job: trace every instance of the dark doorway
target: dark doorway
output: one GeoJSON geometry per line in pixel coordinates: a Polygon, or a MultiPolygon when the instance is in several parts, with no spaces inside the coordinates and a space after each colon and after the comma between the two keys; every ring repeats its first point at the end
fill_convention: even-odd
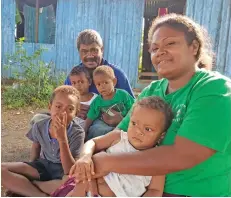
{"type": "Polygon", "coordinates": [[[139,73],[139,80],[147,81],[159,79],[152,65],[149,52],[148,51],[148,45],[147,41],[148,37],[148,31],[153,20],[160,14],[160,10],[164,9],[169,13],[173,13],[184,14],[185,10],[186,0],[145,0],[144,18],[144,22],[143,43],[142,65],[141,71],[139,73]]]}

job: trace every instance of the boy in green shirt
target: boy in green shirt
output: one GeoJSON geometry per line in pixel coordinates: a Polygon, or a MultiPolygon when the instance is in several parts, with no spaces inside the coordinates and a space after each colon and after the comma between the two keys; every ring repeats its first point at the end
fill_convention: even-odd
{"type": "Polygon", "coordinates": [[[111,118],[109,120],[113,118],[116,113],[120,113],[121,119],[126,116],[127,113],[130,109],[134,101],[133,97],[127,92],[123,90],[119,89],[115,89],[117,81],[113,70],[109,67],[104,65],[97,67],[94,71],[93,76],[93,80],[100,95],[98,95],[92,103],[90,107],[85,124],[84,129],[87,134],[87,140],[91,139],[98,136],[103,135],[113,130],[115,126],[114,126],[109,123],[105,123],[103,117],[107,116],[111,118]]]}

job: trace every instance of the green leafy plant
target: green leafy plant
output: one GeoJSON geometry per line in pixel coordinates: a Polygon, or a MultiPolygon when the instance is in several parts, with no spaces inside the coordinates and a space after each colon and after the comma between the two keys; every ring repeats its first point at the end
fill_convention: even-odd
{"type": "Polygon", "coordinates": [[[65,77],[64,72],[59,72],[55,71],[55,67],[53,62],[47,63],[41,60],[41,55],[47,49],[37,49],[33,54],[29,55],[23,45],[24,38],[20,38],[20,40],[16,44],[16,52],[12,55],[8,55],[6,64],[4,64],[4,70],[10,70],[13,78],[14,82],[12,86],[7,86],[2,94],[3,103],[6,107],[11,108],[17,108],[21,107],[34,105],[39,107],[43,107],[47,105],[53,89],[59,85],[63,84],[65,77]]]}

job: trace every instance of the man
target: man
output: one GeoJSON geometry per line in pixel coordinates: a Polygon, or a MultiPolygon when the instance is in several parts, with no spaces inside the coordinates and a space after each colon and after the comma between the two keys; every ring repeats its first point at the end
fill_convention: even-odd
{"type": "MultiPolygon", "coordinates": [[[[122,70],[115,66],[109,63],[108,62],[107,60],[103,59],[103,51],[104,51],[102,38],[101,38],[100,34],[96,31],[91,29],[86,29],[81,32],[78,36],[77,41],[77,48],[79,52],[80,58],[82,62],[77,66],[75,67],[84,67],[90,72],[91,76],[95,68],[101,65],[107,65],[111,67],[114,71],[114,73],[117,79],[117,83],[115,87],[116,88],[122,89],[127,91],[130,95],[134,97],[130,84],[125,74],[122,70]]],[[[113,117],[108,116],[107,114],[103,114],[102,117],[103,121],[107,124],[112,126],[116,126],[122,119],[121,114],[115,111],[113,117]]],[[[80,112],[77,116],[83,119],[86,119],[86,115],[90,107],[82,104],[81,103],[80,112]]],[[[39,120],[46,118],[46,114],[37,114],[33,118],[32,117],[31,124],[38,121],[39,120]]],[[[93,81],[92,83],[89,90],[89,91],[98,94],[98,92],[94,83],[93,81]]],[[[69,77],[67,77],[64,83],[66,85],[71,85],[71,83],[69,77]]]]}
{"type": "MultiPolygon", "coordinates": [[[[123,89],[127,91],[128,93],[134,97],[131,87],[126,76],[124,72],[104,59],[103,58],[103,42],[101,37],[98,32],[95,31],[95,30],[87,29],[79,33],[77,40],[77,46],[82,63],[75,67],[79,66],[87,68],[89,70],[90,74],[92,74],[95,68],[101,65],[107,65],[111,67],[114,71],[116,77],[118,81],[117,82],[116,88],[123,89]]],[[[89,91],[92,92],[99,94],[93,82],[92,84],[89,91]]],[[[71,85],[71,83],[69,77],[65,80],[65,85],[71,85]]]]}
{"type": "MultiPolygon", "coordinates": [[[[100,34],[96,31],[91,29],[86,29],[81,32],[78,36],[77,41],[77,48],[79,52],[80,58],[82,62],[77,66],[75,67],[84,67],[90,72],[91,76],[95,68],[101,65],[107,65],[111,67],[114,71],[115,76],[117,79],[117,83],[115,87],[116,88],[123,89],[127,91],[130,95],[134,97],[130,84],[124,72],[117,67],[109,63],[104,59],[103,58],[103,51],[104,51],[102,38],[101,38],[100,34]]],[[[115,111],[114,114],[113,118],[107,115],[108,114],[103,114],[102,117],[103,121],[109,125],[114,126],[115,126],[120,122],[122,118],[120,114],[115,111]]],[[[83,119],[86,119],[86,115],[89,109],[89,106],[83,105],[81,105],[80,114],[77,115],[83,119]]],[[[99,94],[93,81],[88,91],[98,94],[99,94]]],[[[69,77],[65,80],[65,85],[71,85],[71,83],[69,77]]]]}

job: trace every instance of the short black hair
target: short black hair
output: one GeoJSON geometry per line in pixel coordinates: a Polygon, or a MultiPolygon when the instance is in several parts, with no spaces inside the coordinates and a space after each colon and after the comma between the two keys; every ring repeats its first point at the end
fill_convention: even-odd
{"type": "Polygon", "coordinates": [[[78,114],[80,110],[80,95],[79,91],[72,86],[66,85],[62,85],[60,86],[55,89],[54,90],[50,98],[50,104],[52,104],[54,99],[58,93],[63,93],[67,95],[72,95],[76,97],[77,99],[76,107],[77,111],[76,114],[78,114]]]}
{"type": "Polygon", "coordinates": [[[85,67],[81,66],[75,66],[71,71],[69,75],[70,76],[80,75],[80,73],[84,73],[90,84],[92,81],[92,79],[89,72],[85,67]]]}
{"type": "Polygon", "coordinates": [[[95,69],[93,73],[93,77],[98,74],[101,74],[106,75],[110,78],[112,79],[116,78],[114,72],[114,71],[110,66],[104,65],[100,65],[102,66],[99,66],[95,69]]]}

